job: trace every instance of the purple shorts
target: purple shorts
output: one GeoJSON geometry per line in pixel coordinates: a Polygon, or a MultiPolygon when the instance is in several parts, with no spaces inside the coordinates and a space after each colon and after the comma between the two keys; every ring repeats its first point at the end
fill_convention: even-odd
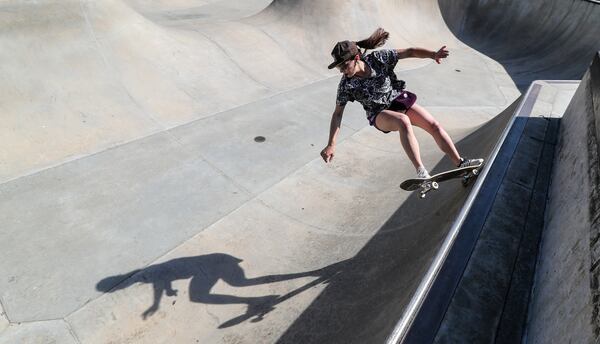
{"type": "MultiPolygon", "coordinates": [[[[402,91],[392,102],[388,108],[388,110],[396,111],[404,113],[413,106],[416,101],[417,97],[414,93],[407,91],[402,91]]],[[[376,118],[378,114],[376,114],[368,118],[370,125],[385,133],[389,133],[389,131],[384,131],[378,128],[375,123],[376,118]]]]}

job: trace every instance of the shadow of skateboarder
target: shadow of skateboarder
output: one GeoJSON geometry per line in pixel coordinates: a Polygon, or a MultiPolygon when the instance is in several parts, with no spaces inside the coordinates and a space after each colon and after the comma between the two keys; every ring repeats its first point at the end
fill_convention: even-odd
{"type": "Polygon", "coordinates": [[[170,296],[176,296],[178,291],[171,286],[174,280],[190,279],[189,289],[190,301],[208,304],[247,304],[247,313],[230,320],[219,326],[221,328],[232,326],[252,317],[257,316],[253,321],[260,321],[264,315],[274,309],[275,305],[288,299],[314,286],[325,282],[339,271],[347,261],[339,262],[321,269],[297,273],[269,275],[252,278],[248,278],[239,264],[242,260],[231,255],[220,253],[209,254],[190,257],[177,258],[158,264],[151,265],[143,269],[135,270],[125,274],[112,276],[103,279],[97,283],[96,290],[104,292],[113,292],[130,286],[137,283],[152,283],[154,292],[153,303],[142,315],[142,319],[146,319],[154,314],[159,308],[163,294],[170,296]],[[314,276],[318,278],[299,288],[282,296],[278,295],[269,295],[253,297],[242,297],[233,295],[213,294],[209,292],[220,279],[234,287],[243,287],[271,283],[305,277],[314,276]]]}

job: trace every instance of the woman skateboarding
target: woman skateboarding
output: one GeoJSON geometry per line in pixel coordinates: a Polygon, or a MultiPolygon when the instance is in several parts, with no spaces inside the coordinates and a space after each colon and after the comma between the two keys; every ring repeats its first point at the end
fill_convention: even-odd
{"type": "Polygon", "coordinates": [[[398,131],[403,148],[416,170],[418,178],[430,178],[429,174],[421,160],[418,143],[412,129],[413,125],[422,128],[432,136],[439,147],[452,161],[458,167],[467,167],[481,164],[484,159],[466,159],[461,157],[450,137],[430,113],[424,108],[415,103],[416,95],[405,90],[405,82],[396,78],[394,68],[399,59],[412,57],[433,59],[438,63],[449,55],[445,45],[436,52],[420,48],[380,50],[365,54],[366,50],[382,46],[389,37],[389,33],[379,28],[368,38],[358,42],[347,41],[337,42],[331,54],[335,60],[327,68],[337,68],[343,75],[338,86],[336,105],[331,121],[328,145],[322,150],[321,155],[326,163],[332,160],[335,154],[336,139],[340,128],[344,108],[348,101],[357,101],[363,105],[370,125],[385,133],[398,131]],[[362,53],[359,48],[365,49],[362,53]]]}

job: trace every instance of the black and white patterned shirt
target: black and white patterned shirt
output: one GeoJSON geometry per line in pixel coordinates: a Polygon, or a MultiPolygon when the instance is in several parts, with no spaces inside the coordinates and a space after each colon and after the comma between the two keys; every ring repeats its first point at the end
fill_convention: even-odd
{"type": "Polygon", "coordinates": [[[405,86],[405,81],[397,79],[394,68],[398,61],[398,55],[396,50],[377,50],[363,57],[363,61],[371,68],[371,75],[364,78],[355,76],[350,79],[343,75],[338,86],[337,97],[336,101],[338,105],[345,106],[348,101],[357,101],[362,104],[369,118],[388,108],[394,99],[401,93],[405,86]]]}

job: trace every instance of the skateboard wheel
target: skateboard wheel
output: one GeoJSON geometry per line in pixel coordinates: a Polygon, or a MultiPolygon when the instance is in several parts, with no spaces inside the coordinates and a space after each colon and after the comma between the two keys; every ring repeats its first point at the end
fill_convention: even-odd
{"type": "Polygon", "coordinates": [[[473,175],[477,176],[479,172],[478,169],[474,169],[472,172],[473,175]]]}
{"type": "Polygon", "coordinates": [[[421,193],[420,196],[421,199],[423,199],[427,196],[426,195],[425,193],[421,193]]]}
{"type": "Polygon", "coordinates": [[[432,182],[431,186],[432,188],[437,190],[439,188],[439,184],[436,182],[432,182]]]}

